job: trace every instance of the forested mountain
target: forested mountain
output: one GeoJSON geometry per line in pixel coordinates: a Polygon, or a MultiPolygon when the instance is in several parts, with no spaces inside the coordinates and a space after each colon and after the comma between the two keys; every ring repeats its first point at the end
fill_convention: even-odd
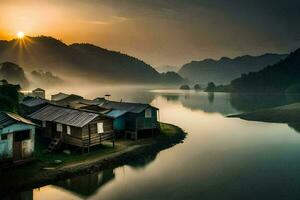
{"type": "Polygon", "coordinates": [[[243,74],[241,77],[236,79],[232,81],[229,87],[232,92],[249,92],[272,93],[278,93],[300,91],[300,49],[298,49],[283,60],[273,65],[270,65],[263,69],[258,72],[252,72],[247,74],[243,74]]]}
{"type": "Polygon", "coordinates": [[[68,45],[59,40],[49,37],[42,36],[38,37],[27,37],[22,40],[0,41],[0,60],[14,62],[19,64],[24,67],[25,70],[31,70],[41,69],[45,71],[50,71],[60,76],[75,76],[94,81],[104,82],[141,83],[156,83],[165,82],[163,79],[164,76],[160,75],[154,68],[142,61],[136,58],[118,52],[112,51],[95,46],[91,44],[76,44],[68,45]]]}
{"type": "Polygon", "coordinates": [[[260,56],[249,56],[249,55],[238,57],[232,59],[224,57],[219,60],[207,59],[200,61],[193,61],[189,63],[184,65],[178,72],[182,77],[194,82],[205,84],[209,82],[213,82],[217,84],[229,84],[231,80],[240,76],[241,74],[251,72],[255,72],[260,70],[264,67],[268,65],[274,64],[284,58],[288,55],[282,54],[265,54],[260,56]]]}

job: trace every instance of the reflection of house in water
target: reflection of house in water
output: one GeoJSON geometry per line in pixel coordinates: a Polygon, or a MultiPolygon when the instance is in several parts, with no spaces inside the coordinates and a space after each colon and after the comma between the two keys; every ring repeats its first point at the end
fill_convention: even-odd
{"type": "Polygon", "coordinates": [[[100,172],[86,175],[60,181],[55,184],[54,185],[67,190],[73,193],[82,198],[87,198],[93,195],[102,187],[107,183],[114,179],[115,178],[115,174],[113,169],[109,169],[111,170],[107,170],[100,172]]]}
{"type": "Polygon", "coordinates": [[[139,159],[133,161],[128,164],[129,165],[134,168],[143,168],[155,160],[157,156],[157,154],[148,154],[150,155],[140,157],[139,159]]]}
{"type": "Polygon", "coordinates": [[[30,191],[22,192],[16,192],[12,194],[7,195],[9,196],[4,196],[4,198],[2,195],[1,199],[3,198],[3,200],[33,200],[33,190],[28,190],[30,191]]]}

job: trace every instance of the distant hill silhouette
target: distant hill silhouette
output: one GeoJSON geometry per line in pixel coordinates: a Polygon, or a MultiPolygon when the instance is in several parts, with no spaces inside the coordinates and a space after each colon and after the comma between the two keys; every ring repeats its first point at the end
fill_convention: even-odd
{"type": "Polygon", "coordinates": [[[8,81],[9,83],[21,85],[22,88],[26,88],[29,86],[29,82],[22,68],[16,64],[9,62],[3,62],[5,63],[0,63],[0,79],[4,79],[8,81]]]}
{"type": "Polygon", "coordinates": [[[178,73],[184,78],[196,83],[206,84],[209,82],[213,82],[217,84],[229,84],[231,80],[240,76],[241,74],[251,72],[259,71],[264,67],[268,65],[274,64],[287,56],[286,54],[266,54],[259,56],[249,56],[249,55],[238,57],[232,59],[224,57],[219,60],[207,59],[200,61],[193,61],[185,65],[180,69],[178,73]]]}
{"type": "Polygon", "coordinates": [[[243,74],[241,77],[236,79],[232,81],[229,87],[232,92],[249,92],[272,93],[282,93],[290,90],[288,89],[291,88],[300,87],[300,49],[298,49],[283,60],[273,65],[268,66],[258,72],[252,72],[247,74],[243,74]]]}
{"type": "Polygon", "coordinates": [[[90,44],[76,44],[68,45],[59,40],[53,38],[51,37],[41,36],[39,37],[26,37],[23,42],[17,39],[9,41],[0,41],[0,60],[9,61],[17,63],[25,67],[24,69],[32,71],[32,70],[41,69],[45,71],[51,71],[59,76],[63,75],[68,76],[75,76],[94,81],[105,82],[150,83],[155,83],[164,82],[163,77],[154,68],[142,61],[136,58],[118,52],[112,51],[90,44]]]}
{"type": "Polygon", "coordinates": [[[165,73],[161,73],[162,83],[171,84],[179,84],[187,82],[187,81],[182,78],[179,74],[175,72],[169,72],[171,71],[165,73]]]}

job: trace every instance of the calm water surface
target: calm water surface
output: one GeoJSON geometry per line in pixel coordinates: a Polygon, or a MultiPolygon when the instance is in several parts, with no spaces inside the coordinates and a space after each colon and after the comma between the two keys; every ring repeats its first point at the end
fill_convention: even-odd
{"type": "MultiPolygon", "coordinates": [[[[268,107],[287,103],[288,99],[277,96],[263,98],[255,96],[234,97],[227,94],[211,94],[170,90],[154,90],[150,91],[135,91],[128,94],[127,98],[123,95],[124,100],[149,102],[153,105],[160,108],[160,121],[174,124],[184,129],[189,134],[184,143],[163,151],[156,155],[150,155],[135,162],[122,167],[58,182],[47,186],[22,193],[24,199],[46,200],[91,199],[115,200],[120,199],[124,200],[183,199],[210,199],[214,200],[223,199],[300,199],[300,134],[286,124],[277,124],[245,121],[238,119],[226,118],[225,115],[246,111],[254,110],[263,107],[268,107]]],[[[112,95],[112,99],[117,100],[122,97],[112,95]]],[[[91,98],[100,94],[95,94],[90,94],[91,98]]]]}

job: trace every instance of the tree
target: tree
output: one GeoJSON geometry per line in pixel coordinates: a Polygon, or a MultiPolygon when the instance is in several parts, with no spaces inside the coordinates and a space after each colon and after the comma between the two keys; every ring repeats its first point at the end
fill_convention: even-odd
{"type": "Polygon", "coordinates": [[[3,111],[15,112],[17,109],[19,101],[19,93],[20,87],[19,85],[3,84],[5,85],[0,85],[0,110],[3,111]]]}
{"type": "Polygon", "coordinates": [[[209,82],[207,87],[205,91],[208,92],[214,92],[216,88],[216,86],[214,82],[209,82]]]}
{"type": "Polygon", "coordinates": [[[197,83],[194,87],[194,90],[201,90],[202,89],[200,85],[198,84],[197,83]]]}

